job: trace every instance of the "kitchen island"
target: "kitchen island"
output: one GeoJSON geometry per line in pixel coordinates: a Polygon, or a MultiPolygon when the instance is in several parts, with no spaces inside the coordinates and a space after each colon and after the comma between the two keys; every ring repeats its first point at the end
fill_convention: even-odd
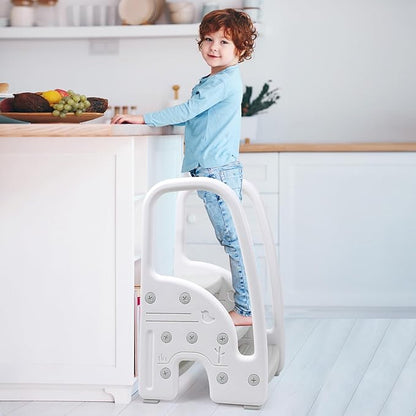
{"type": "MultiPolygon", "coordinates": [[[[134,285],[139,270],[141,205],[145,193],[153,184],[163,179],[180,176],[183,136],[170,134],[169,130],[144,126],[88,124],[54,124],[0,125],[0,326],[1,330],[0,355],[0,400],[75,400],[129,402],[136,383],[134,332],[136,311],[134,285]]],[[[157,210],[160,220],[154,238],[160,240],[157,265],[163,272],[169,272],[173,263],[174,196],[168,196],[157,210]]]]}
{"type": "MultiPolygon", "coordinates": [[[[0,344],[0,400],[75,400],[129,402],[136,385],[135,352],[135,305],[134,290],[140,258],[140,225],[142,200],[149,187],[162,179],[179,176],[182,157],[182,136],[170,134],[171,130],[132,125],[86,124],[0,125],[0,324],[2,340],[0,344]]],[[[416,266],[413,248],[416,244],[416,199],[412,190],[416,185],[416,143],[404,143],[251,144],[240,146],[246,177],[256,185],[265,203],[279,256],[286,311],[314,313],[317,309],[332,313],[414,316],[416,310],[414,277],[416,266]]],[[[187,229],[186,246],[191,258],[214,262],[224,256],[207,221],[201,204],[196,196],[186,206],[187,229]]],[[[158,212],[158,227],[154,237],[159,241],[156,263],[161,272],[171,273],[174,239],[174,197],[166,197],[158,212]]],[[[253,238],[260,269],[268,272],[255,228],[253,238]]],[[[248,207],[249,224],[255,224],[256,219],[248,207]]]]}

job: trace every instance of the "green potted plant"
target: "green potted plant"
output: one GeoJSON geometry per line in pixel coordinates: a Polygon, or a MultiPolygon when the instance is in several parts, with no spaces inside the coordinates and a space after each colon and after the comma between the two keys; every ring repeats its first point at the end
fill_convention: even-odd
{"type": "Polygon", "coordinates": [[[246,85],[241,104],[242,123],[241,140],[247,143],[256,139],[257,124],[258,120],[256,116],[275,104],[280,97],[278,93],[278,88],[270,89],[270,85],[271,81],[267,81],[263,86],[260,92],[256,98],[252,99],[253,91],[253,87],[246,85]]]}

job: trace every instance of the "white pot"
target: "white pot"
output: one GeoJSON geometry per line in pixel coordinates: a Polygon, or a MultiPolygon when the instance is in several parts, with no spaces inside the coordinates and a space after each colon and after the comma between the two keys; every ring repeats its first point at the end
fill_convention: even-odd
{"type": "Polygon", "coordinates": [[[257,138],[258,116],[253,115],[255,116],[242,117],[241,120],[241,141],[246,143],[248,138],[248,142],[253,142],[257,140],[257,138]]]}
{"type": "Polygon", "coordinates": [[[259,0],[243,0],[243,8],[260,8],[260,4],[262,2],[259,0]]]}
{"type": "Polygon", "coordinates": [[[188,1],[181,1],[179,2],[166,2],[167,6],[170,12],[170,19],[172,23],[181,24],[185,24],[193,22],[195,12],[195,8],[194,4],[188,1]]]}

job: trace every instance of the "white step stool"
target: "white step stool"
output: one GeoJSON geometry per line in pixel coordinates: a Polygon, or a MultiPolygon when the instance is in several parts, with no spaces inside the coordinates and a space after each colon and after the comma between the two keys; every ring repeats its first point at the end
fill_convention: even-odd
{"type": "Polygon", "coordinates": [[[150,189],[143,203],[143,230],[141,285],[142,298],[140,320],[138,377],[139,381],[139,394],[146,401],[173,400],[178,393],[179,375],[193,362],[200,362],[207,372],[211,399],[217,403],[240,404],[250,408],[257,408],[266,402],[269,380],[282,369],[284,358],[283,310],[276,254],[271,232],[259,194],[248,181],[243,181],[243,191],[252,201],[255,207],[264,240],[273,302],[273,327],[266,328],[265,317],[260,284],[258,277],[249,226],[240,201],[232,189],[218,180],[207,178],[179,178],[160,182],[150,189]],[[188,259],[183,253],[184,202],[187,192],[202,189],[221,195],[231,211],[239,239],[246,271],[251,302],[253,327],[235,327],[228,313],[233,306],[230,272],[218,266],[188,259]],[[174,272],[174,276],[167,276],[156,273],[153,262],[156,241],[152,239],[155,222],[155,203],[163,194],[179,191],[177,207],[177,231],[174,272]]]}

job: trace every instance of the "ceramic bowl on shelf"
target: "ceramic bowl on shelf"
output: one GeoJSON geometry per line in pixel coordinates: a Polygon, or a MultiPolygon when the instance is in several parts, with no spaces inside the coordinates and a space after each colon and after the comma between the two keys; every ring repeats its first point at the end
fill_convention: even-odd
{"type": "Polygon", "coordinates": [[[195,14],[195,7],[193,3],[188,1],[179,1],[177,2],[167,2],[166,4],[169,11],[170,17],[171,22],[175,24],[188,24],[193,22],[195,14]]]}
{"type": "Polygon", "coordinates": [[[121,0],[119,4],[118,9],[119,15],[123,25],[130,25],[153,24],[159,18],[163,8],[164,0],[144,0],[140,1],[134,0],[121,0]]]}

